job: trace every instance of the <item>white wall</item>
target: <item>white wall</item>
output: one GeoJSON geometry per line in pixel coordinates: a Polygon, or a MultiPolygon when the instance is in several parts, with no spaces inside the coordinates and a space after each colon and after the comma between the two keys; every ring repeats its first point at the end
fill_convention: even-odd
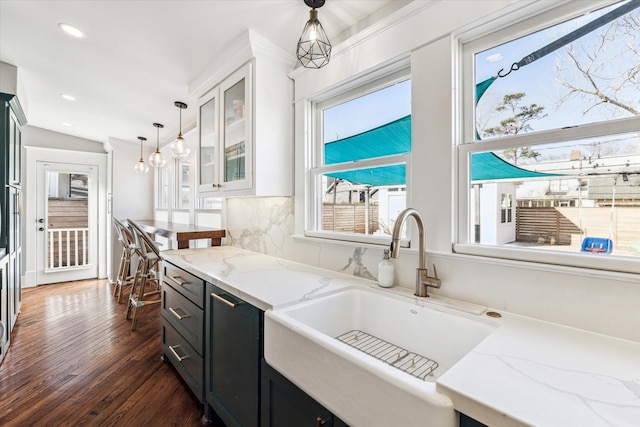
{"type": "MultiPolygon", "coordinates": [[[[112,207],[113,217],[121,220],[132,219],[153,219],[153,211],[154,201],[153,197],[154,179],[154,171],[152,167],[146,175],[137,175],[134,171],[134,166],[140,157],[140,145],[115,139],[110,139],[109,143],[112,148],[112,207]]],[[[110,281],[114,281],[114,274],[117,274],[122,248],[117,240],[117,235],[113,232],[111,241],[112,245],[112,253],[110,281]]],[[[147,162],[152,149],[146,146],[143,159],[147,162]]]]}
{"type": "Polygon", "coordinates": [[[514,242],[516,237],[515,228],[515,206],[512,207],[512,213],[511,222],[501,223],[502,194],[507,194],[511,196],[511,200],[515,202],[515,185],[512,183],[485,183],[480,190],[480,244],[486,244],[497,245],[507,243],[514,242]]]}
{"type": "Polygon", "coordinates": [[[22,128],[22,135],[23,145],[28,146],[75,151],[99,153],[106,153],[103,144],[99,142],[68,135],[36,127],[27,125],[22,128]]]}
{"type": "MultiPolygon", "coordinates": [[[[456,213],[453,208],[454,182],[454,120],[456,109],[453,101],[457,85],[455,76],[456,59],[454,55],[455,39],[449,35],[462,27],[473,28],[478,20],[487,21],[500,18],[491,14],[502,9],[507,11],[514,1],[461,1],[439,3],[414,2],[411,7],[419,8],[374,36],[351,43],[349,49],[335,48],[336,54],[327,67],[319,70],[296,70],[293,74],[296,81],[295,126],[296,163],[295,214],[295,234],[301,237],[305,228],[305,197],[307,181],[305,143],[308,131],[305,127],[309,109],[308,99],[349,82],[354,76],[367,74],[380,65],[410,54],[412,67],[413,163],[407,187],[420,186],[420,191],[409,194],[408,205],[419,209],[427,224],[427,263],[436,265],[443,282],[442,288],[432,292],[519,314],[640,342],[640,279],[635,275],[503,260],[454,254],[451,249],[456,213]],[[429,6],[419,10],[420,4],[429,6]]],[[[294,237],[288,240],[283,253],[287,258],[357,275],[376,274],[377,264],[382,257],[382,247],[369,246],[294,237]]],[[[401,286],[412,288],[417,261],[416,250],[404,250],[397,262],[396,277],[401,286]]]]}

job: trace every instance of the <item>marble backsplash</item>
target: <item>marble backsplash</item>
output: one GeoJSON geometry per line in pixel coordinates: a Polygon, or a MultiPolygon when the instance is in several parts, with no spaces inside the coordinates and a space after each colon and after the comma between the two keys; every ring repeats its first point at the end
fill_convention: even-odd
{"type": "Polygon", "coordinates": [[[375,281],[377,273],[377,266],[382,257],[382,251],[357,246],[341,244],[325,243],[305,244],[294,239],[294,199],[290,197],[239,197],[237,198],[228,198],[226,202],[226,225],[227,235],[226,244],[232,246],[264,254],[283,258],[375,281]]]}
{"type": "Polygon", "coordinates": [[[290,197],[239,197],[226,199],[226,207],[225,226],[227,233],[226,244],[232,246],[268,255],[285,258],[285,248],[294,231],[294,199],[290,197]]]}

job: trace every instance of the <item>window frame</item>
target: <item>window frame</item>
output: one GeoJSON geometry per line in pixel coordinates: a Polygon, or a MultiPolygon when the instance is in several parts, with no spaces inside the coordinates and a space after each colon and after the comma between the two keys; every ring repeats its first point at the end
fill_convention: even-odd
{"type": "MultiPolygon", "coordinates": [[[[356,99],[401,82],[411,80],[411,71],[409,57],[401,61],[345,83],[340,87],[325,91],[309,101],[310,108],[309,117],[309,137],[307,142],[308,164],[306,169],[308,184],[306,193],[306,217],[304,235],[309,237],[387,246],[391,237],[383,236],[321,230],[322,206],[322,175],[327,173],[371,168],[372,167],[406,164],[406,177],[405,190],[408,186],[411,174],[412,153],[408,153],[379,157],[363,160],[324,165],[323,120],[323,111],[334,106],[356,99]]],[[[410,191],[406,189],[406,206],[410,206],[410,191]]],[[[409,247],[408,237],[400,242],[403,247],[409,247]]]]}
{"type": "Polygon", "coordinates": [[[478,152],[496,151],[508,148],[542,145],[571,141],[586,138],[608,136],[633,132],[640,132],[640,117],[633,117],[590,123],[568,128],[561,128],[508,136],[504,136],[475,140],[475,83],[474,54],[530,34],[541,29],[553,26],[579,15],[615,3],[610,1],[597,1],[577,4],[573,2],[550,9],[540,9],[531,17],[524,17],[517,23],[497,28],[492,24],[488,24],[481,30],[475,29],[471,32],[457,36],[458,83],[461,89],[457,94],[456,104],[460,106],[461,114],[456,118],[457,138],[454,157],[456,164],[454,171],[454,178],[457,182],[454,200],[456,216],[455,220],[453,252],[463,254],[483,256],[508,260],[523,261],[618,272],[640,273],[640,266],[636,258],[615,256],[597,257],[586,254],[515,247],[509,247],[470,243],[470,205],[469,164],[471,154],[478,152]]]}

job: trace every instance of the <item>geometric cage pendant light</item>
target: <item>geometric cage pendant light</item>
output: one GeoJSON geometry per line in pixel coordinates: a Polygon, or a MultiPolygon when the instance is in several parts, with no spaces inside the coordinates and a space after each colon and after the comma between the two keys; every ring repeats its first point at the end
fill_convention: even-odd
{"type": "Polygon", "coordinates": [[[179,133],[176,139],[170,145],[170,149],[173,157],[178,158],[182,158],[187,157],[190,153],[190,147],[188,143],[185,139],[182,134],[181,127],[181,116],[182,110],[187,108],[187,104],[179,101],[175,101],[174,105],[179,108],[180,114],[180,128],[179,133]]]}
{"type": "Polygon", "coordinates": [[[144,161],[143,158],[143,154],[142,150],[143,146],[143,142],[147,140],[147,138],[140,136],[138,138],[140,141],[140,157],[139,161],[135,164],[134,169],[135,173],[138,174],[144,174],[148,173],[149,169],[147,165],[144,161]]]}
{"type": "Polygon", "coordinates": [[[318,18],[318,12],[316,9],[324,6],[325,0],[304,0],[305,4],[313,9],[310,12],[310,18],[306,23],[297,45],[297,58],[301,65],[306,68],[314,68],[318,69],[328,64],[330,59],[331,49],[331,44],[318,18]]]}
{"type": "Polygon", "coordinates": [[[149,162],[153,167],[157,168],[161,168],[165,166],[166,160],[162,154],[159,149],[159,130],[165,126],[159,123],[153,123],[153,126],[157,128],[157,138],[156,151],[151,154],[149,158],[149,162]]]}

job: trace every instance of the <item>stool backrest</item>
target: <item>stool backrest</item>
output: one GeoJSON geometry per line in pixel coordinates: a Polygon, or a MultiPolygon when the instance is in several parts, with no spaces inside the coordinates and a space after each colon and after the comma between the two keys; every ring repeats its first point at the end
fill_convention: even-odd
{"type": "Polygon", "coordinates": [[[134,242],[133,236],[127,226],[119,220],[115,218],[113,218],[114,229],[115,228],[118,235],[118,239],[125,248],[129,248],[134,242]]]}
{"type": "Polygon", "coordinates": [[[128,223],[134,237],[136,246],[138,247],[143,257],[147,257],[149,252],[153,253],[160,259],[161,259],[159,250],[157,245],[151,238],[142,228],[142,227],[133,220],[129,219],[128,223]]]}

